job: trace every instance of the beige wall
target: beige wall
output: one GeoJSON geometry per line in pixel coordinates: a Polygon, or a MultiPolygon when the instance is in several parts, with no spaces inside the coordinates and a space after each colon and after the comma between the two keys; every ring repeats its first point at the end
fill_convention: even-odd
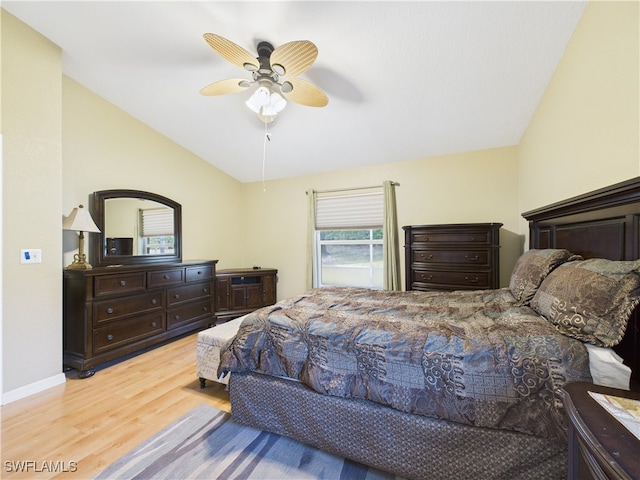
{"type": "Polygon", "coordinates": [[[588,5],[525,134],[518,147],[519,204],[521,212],[529,210],[640,175],[640,77],[640,2],[626,2],[592,1],[588,5]]]}
{"type": "MultiPolygon", "coordinates": [[[[243,261],[243,238],[240,231],[243,205],[240,201],[240,183],[101,98],[65,75],[62,82],[63,118],[62,128],[63,142],[62,212],[65,216],[78,204],[87,204],[93,191],[122,188],[148,191],[173,199],[182,205],[183,239],[183,259],[219,259],[218,268],[231,267],[243,261]]],[[[65,232],[63,265],[68,265],[77,249],[77,235],[72,232],[65,232]]]]}
{"type": "Polygon", "coordinates": [[[246,211],[245,226],[249,238],[247,259],[248,263],[279,268],[278,298],[301,293],[305,288],[306,260],[307,202],[305,191],[376,185],[382,185],[383,180],[394,180],[401,184],[396,189],[399,227],[414,224],[481,222],[499,222],[504,224],[501,234],[501,284],[507,282],[516,259],[522,251],[522,240],[518,231],[517,190],[517,176],[515,148],[504,148],[477,152],[424,159],[267,182],[265,191],[261,182],[243,185],[243,194],[250,208],[246,211]]]}
{"type": "Polygon", "coordinates": [[[2,318],[2,369],[3,393],[25,385],[43,381],[65,381],[61,371],[62,346],[61,329],[61,271],[60,267],[61,237],[61,177],[62,173],[60,73],[61,67],[61,53],[57,47],[6,12],[2,12],[1,20],[2,52],[2,106],[3,168],[2,283],[3,287],[2,318]],[[20,265],[20,248],[40,248],[42,252],[42,264],[20,265]]]}
{"type": "Polygon", "coordinates": [[[88,204],[89,196],[95,190],[122,188],[145,190],[172,198],[183,205],[183,258],[188,259],[220,259],[220,269],[243,263],[245,239],[241,231],[244,204],[240,196],[240,183],[174,143],[62,74],[60,49],[7,12],[2,10],[2,84],[3,186],[2,341],[2,402],[7,401],[62,381],[62,267],[70,263],[77,248],[77,234],[61,230],[62,219],[78,204],[88,204]],[[43,263],[36,265],[20,265],[19,248],[42,248],[43,263]]]}

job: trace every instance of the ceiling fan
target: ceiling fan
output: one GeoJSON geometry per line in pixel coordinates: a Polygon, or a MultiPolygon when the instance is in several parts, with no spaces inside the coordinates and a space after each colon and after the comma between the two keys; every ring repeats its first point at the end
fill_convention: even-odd
{"type": "Polygon", "coordinates": [[[204,33],[204,39],[217,53],[230,62],[251,72],[251,80],[235,78],[215,82],[200,90],[201,95],[210,96],[231,94],[243,91],[256,83],[259,87],[246,104],[265,122],[272,121],[276,115],[286,104],[283,98],[305,106],[322,107],[328,105],[328,98],[324,92],[312,83],[297,77],[309,69],[316,59],[318,52],[317,47],[311,42],[306,40],[289,42],[276,48],[266,41],[259,42],[257,46],[257,58],[240,46],[225,38],[211,33],[204,33]]]}

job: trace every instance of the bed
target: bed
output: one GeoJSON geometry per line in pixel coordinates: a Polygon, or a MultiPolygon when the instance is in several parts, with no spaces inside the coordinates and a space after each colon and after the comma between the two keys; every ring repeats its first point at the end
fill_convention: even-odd
{"type": "Polygon", "coordinates": [[[593,358],[604,355],[615,361],[614,347],[637,380],[638,371],[638,318],[636,307],[640,298],[640,177],[523,214],[530,224],[530,249],[519,259],[507,288],[488,291],[444,292],[390,292],[336,288],[316,289],[247,315],[232,343],[222,353],[220,371],[231,372],[230,393],[233,419],[240,423],[289,436],[314,446],[407,478],[460,478],[539,479],[566,478],[566,421],[559,391],[567,382],[592,381],[600,374],[591,365],[593,358]]]}

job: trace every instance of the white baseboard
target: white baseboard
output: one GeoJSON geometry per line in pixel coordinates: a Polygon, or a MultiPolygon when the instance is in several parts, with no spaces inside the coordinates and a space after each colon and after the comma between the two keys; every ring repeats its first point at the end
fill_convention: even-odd
{"type": "Polygon", "coordinates": [[[66,377],[64,373],[60,373],[53,376],[24,386],[5,393],[0,393],[0,405],[4,405],[43,391],[49,388],[66,383],[66,377]]]}

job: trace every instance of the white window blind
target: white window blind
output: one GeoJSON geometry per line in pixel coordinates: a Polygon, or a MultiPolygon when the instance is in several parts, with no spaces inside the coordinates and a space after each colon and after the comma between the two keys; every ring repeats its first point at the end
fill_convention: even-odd
{"type": "Polygon", "coordinates": [[[346,192],[318,195],[316,206],[316,230],[322,230],[373,228],[380,228],[384,222],[384,208],[383,191],[380,189],[376,191],[356,192],[346,192]]]}
{"type": "Polygon", "coordinates": [[[146,209],[144,210],[140,210],[142,231],[142,237],[164,236],[173,235],[173,211],[170,209],[146,209]]]}

